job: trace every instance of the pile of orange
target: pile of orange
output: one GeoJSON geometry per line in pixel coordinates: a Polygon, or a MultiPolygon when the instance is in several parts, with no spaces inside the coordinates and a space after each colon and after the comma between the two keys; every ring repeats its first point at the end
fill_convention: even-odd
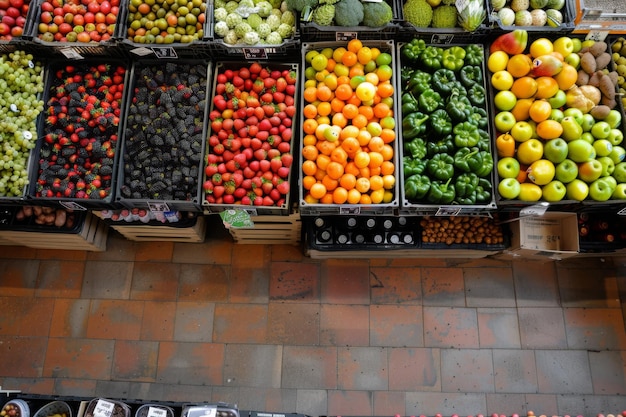
{"type": "Polygon", "coordinates": [[[352,39],[345,46],[308,51],[305,57],[306,65],[303,92],[303,108],[302,181],[305,202],[311,204],[373,204],[388,203],[393,200],[396,181],[394,142],[396,138],[396,124],[394,116],[392,56],[374,47],[364,46],[360,40],[352,39]]]}

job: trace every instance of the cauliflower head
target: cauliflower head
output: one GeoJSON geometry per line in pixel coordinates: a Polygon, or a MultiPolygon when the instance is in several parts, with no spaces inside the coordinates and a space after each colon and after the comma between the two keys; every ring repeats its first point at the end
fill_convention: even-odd
{"type": "Polygon", "coordinates": [[[441,5],[433,9],[432,26],[434,28],[451,28],[456,27],[457,23],[457,7],[450,5],[441,5]]]}
{"type": "Polygon", "coordinates": [[[239,6],[239,4],[238,2],[233,0],[228,0],[223,7],[230,13],[234,12],[239,6]]]}
{"type": "Polygon", "coordinates": [[[215,34],[221,37],[224,38],[230,29],[227,24],[223,21],[220,21],[215,24],[214,29],[215,34]]]}
{"type": "Polygon", "coordinates": [[[265,43],[271,45],[277,45],[282,44],[283,40],[279,33],[275,31],[269,34],[265,39],[265,43]]]}
{"type": "Polygon", "coordinates": [[[409,23],[417,27],[429,27],[432,21],[433,13],[433,8],[424,0],[407,0],[403,7],[404,19],[409,23]]]}
{"type": "Polygon", "coordinates": [[[268,24],[264,22],[257,27],[256,31],[262,39],[264,39],[268,37],[272,31],[271,27],[268,24]]]}
{"type": "Polygon", "coordinates": [[[227,33],[224,37],[224,42],[229,45],[236,45],[239,39],[236,34],[233,28],[227,32],[227,33]]]}
{"type": "Polygon", "coordinates": [[[293,26],[295,23],[295,16],[293,12],[289,10],[287,10],[282,13],[281,18],[281,23],[287,24],[293,26]]]}
{"type": "Polygon", "coordinates": [[[248,16],[246,20],[248,24],[253,28],[251,29],[256,29],[262,22],[263,24],[263,20],[257,13],[253,13],[248,16]]]}
{"type": "Polygon", "coordinates": [[[312,20],[316,23],[321,26],[329,26],[332,24],[335,14],[335,6],[331,4],[325,4],[316,8],[313,13],[312,20]]]}
{"type": "Polygon", "coordinates": [[[217,22],[221,22],[225,21],[228,15],[228,11],[223,7],[221,7],[214,10],[214,20],[217,22]]]}
{"type": "Polygon", "coordinates": [[[272,31],[275,31],[280,26],[281,22],[279,17],[275,15],[272,15],[268,16],[265,22],[269,25],[272,31]]]}
{"type": "Polygon", "coordinates": [[[258,8],[258,12],[259,16],[264,17],[268,17],[271,13],[273,9],[272,5],[267,1],[264,0],[257,3],[256,7],[258,8]]]}
{"type": "Polygon", "coordinates": [[[364,14],[363,5],[360,0],[341,0],[335,4],[335,22],[338,26],[351,27],[360,25],[363,20],[364,14]]]}
{"type": "Polygon", "coordinates": [[[387,25],[393,18],[393,11],[390,5],[384,1],[380,2],[364,2],[363,5],[363,25],[370,27],[379,27],[387,25]]]}
{"type": "Polygon", "coordinates": [[[237,25],[243,21],[243,18],[238,14],[233,12],[228,14],[225,20],[225,21],[230,29],[234,29],[237,25]]]}
{"type": "Polygon", "coordinates": [[[283,39],[288,38],[293,34],[293,27],[290,25],[283,23],[282,22],[276,30],[279,33],[283,39]]]}
{"type": "Polygon", "coordinates": [[[247,23],[242,21],[243,22],[238,23],[234,29],[236,34],[239,38],[243,38],[246,33],[252,32],[252,30],[251,26],[247,23]]]}
{"type": "Polygon", "coordinates": [[[260,39],[260,38],[257,32],[251,31],[252,32],[248,32],[243,36],[243,40],[245,44],[250,45],[255,45],[259,43],[260,39]]]}

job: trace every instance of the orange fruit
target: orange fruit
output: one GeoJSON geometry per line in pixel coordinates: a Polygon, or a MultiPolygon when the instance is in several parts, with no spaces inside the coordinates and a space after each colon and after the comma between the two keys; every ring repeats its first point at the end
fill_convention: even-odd
{"type": "Polygon", "coordinates": [[[382,153],[385,143],[380,136],[373,136],[369,141],[367,146],[370,151],[375,152],[382,153]]]}
{"type": "Polygon", "coordinates": [[[382,102],[376,104],[373,109],[374,116],[380,119],[387,117],[390,114],[391,110],[387,104],[382,102]]]}
{"type": "Polygon", "coordinates": [[[369,178],[360,177],[362,178],[358,178],[356,182],[355,189],[361,193],[362,194],[368,192],[370,189],[370,182],[369,178]]]}
{"type": "Polygon", "coordinates": [[[390,161],[393,159],[394,153],[393,147],[387,143],[383,146],[383,147],[381,151],[384,161],[390,161]]]}
{"type": "Polygon", "coordinates": [[[356,52],[357,54],[358,62],[364,65],[368,64],[372,59],[372,53],[370,48],[366,46],[359,48],[356,52]]]}
{"type": "Polygon", "coordinates": [[[387,128],[383,128],[381,132],[380,136],[386,144],[393,142],[395,140],[396,136],[395,130],[387,128]]]}
{"type": "Polygon", "coordinates": [[[535,100],[531,105],[529,109],[529,115],[531,119],[537,123],[539,123],[549,118],[551,114],[552,108],[549,102],[545,100],[535,100]]]}
{"type": "Polygon", "coordinates": [[[510,90],[518,99],[529,98],[534,97],[537,91],[537,81],[533,78],[529,76],[523,76],[515,80],[510,90]]]}
{"type": "Polygon", "coordinates": [[[385,82],[379,83],[377,87],[377,94],[382,98],[387,98],[392,96],[394,92],[394,88],[392,84],[386,81],[385,82]]]}
{"type": "Polygon", "coordinates": [[[328,102],[320,102],[317,107],[317,111],[320,116],[327,116],[331,114],[332,108],[330,103],[328,102]]]}
{"type": "Polygon", "coordinates": [[[339,179],[344,173],[344,165],[338,162],[334,161],[331,160],[326,167],[326,169],[327,175],[333,179],[339,179]]]}
{"type": "Polygon", "coordinates": [[[348,67],[352,67],[353,66],[357,63],[358,59],[357,54],[354,52],[350,51],[346,51],[342,56],[341,60],[342,64],[348,67]]]}
{"type": "Polygon", "coordinates": [[[317,89],[316,95],[318,100],[326,102],[330,102],[333,97],[333,93],[331,89],[327,86],[325,85],[320,85],[317,89]]]}
{"type": "Polygon", "coordinates": [[[308,119],[312,119],[316,117],[317,115],[317,108],[318,107],[313,104],[306,104],[303,109],[303,113],[304,117],[308,119]]]}
{"type": "Polygon", "coordinates": [[[319,183],[314,183],[309,190],[310,195],[315,199],[319,199],[323,197],[327,192],[326,188],[323,184],[319,183]]]}
{"type": "Polygon", "coordinates": [[[351,173],[344,173],[340,179],[339,183],[341,187],[345,188],[345,189],[349,190],[355,187],[357,179],[355,175],[351,173]]]}
{"type": "Polygon", "coordinates": [[[361,114],[357,114],[352,120],[352,124],[357,127],[360,128],[366,127],[368,123],[368,119],[365,115],[361,114]]]}
{"type": "Polygon", "coordinates": [[[319,153],[318,149],[313,145],[308,145],[303,147],[302,154],[303,156],[306,160],[315,161],[319,153]]]}
{"type": "Polygon", "coordinates": [[[348,191],[348,196],[347,203],[352,204],[358,204],[360,201],[361,197],[361,193],[355,188],[352,189],[348,191]]]}
{"type": "Polygon", "coordinates": [[[345,101],[351,98],[354,92],[353,91],[352,87],[348,84],[339,84],[336,89],[335,92],[335,97],[338,99],[345,101]]]}
{"type": "Polygon", "coordinates": [[[312,103],[317,100],[317,88],[315,87],[306,87],[303,93],[304,100],[309,103],[312,103]]]}
{"type": "Polygon", "coordinates": [[[357,151],[354,158],[354,162],[356,166],[360,169],[367,167],[370,163],[370,156],[368,152],[362,151],[357,151]]]}
{"type": "Polygon", "coordinates": [[[383,187],[388,190],[393,189],[395,185],[396,181],[396,179],[394,175],[389,174],[385,174],[383,177],[383,187]]]}
{"type": "Polygon", "coordinates": [[[351,120],[355,118],[359,113],[359,107],[353,104],[345,104],[342,110],[342,114],[347,118],[345,119],[351,120]]]}
{"type": "Polygon", "coordinates": [[[374,168],[380,169],[381,166],[384,161],[384,159],[381,153],[379,152],[369,152],[370,161],[368,165],[369,169],[376,169],[374,168]]]}
{"type": "Polygon", "coordinates": [[[341,112],[345,104],[346,103],[342,100],[336,97],[332,99],[330,104],[333,111],[333,112],[337,113],[341,112]]]}
{"type": "Polygon", "coordinates": [[[323,176],[321,181],[325,188],[326,188],[327,192],[335,190],[339,185],[339,181],[338,181],[327,174],[323,176]]]}
{"type": "Polygon", "coordinates": [[[315,161],[319,170],[325,171],[327,167],[330,163],[331,161],[329,156],[325,154],[320,154],[315,161]]]}
{"type": "Polygon", "coordinates": [[[352,137],[348,137],[348,138],[343,139],[341,143],[341,147],[346,151],[348,155],[353,154],[361,150],[361,146],[359,142],[356,138],[352,137]]]}
{"type": "Polygon", "coordinates": [[[554,120],[549,119],[541,122],[537,124],[536,131],[538,136],[542,139],[547,140],[554,139],[560,137],[563,132],[563,128],[560,123],[554,120]]]}
{"type": "Polygon", "coordinates": [[[357,38],[353,38],[348,42],[347,46],[347,50],[352,52],[356,54],[363,47],[362,41],[357,38]]]}
{"type": "Polygon", "coordinates": [[[302,165],[302,170],[304,174],[308,176],[314,176],[317,170],[317,166],[316,163],[312,160],[305,160],[302,165]]]}
{"type": "Polygon", "coordinates": [[[326,204],[326,205],[334,203],[333,202],[333,194],[329,192],[328,192],[318,201],[322,204],[326,204]]]}
{"type": "MultiPolygon", "coordinates": [[[[359,133],[359,129],[354,126],[350,125],[346,125],[342,130],[340,134],[340,139],[343,141],[348,138],[355,138],[357,137],[359,133]]],[[[344,147],[342,141],[342,147],[346,148],[344,147]]],[[[357,145],[358,147],[358,142],[357,145]]]]}
{"type": "Polygon", "coordinates": [[[318,122],[314,119],[306,119],[303,123],[303,131],[307,134],[314,134],[318,126],[318,122]]]}
{"type": "Polygon", "coordinates": [[[506,70],[515,78],[519,78],[525,76],[529,73],[533,66],[532,59],[528,55],[522,54],[518,54],[510,57],[507,63],[506,70]]]}
{"type": "Polygon", "coordinates": [[[571,65],[564,63],[562,69],[554,78],[558,84],[559,88],[564,91],[566,91],[570,88],[576,83],[578,75],[577,70],[571,65]]]}
{"type": "Polygon", "coordinates": [[[530,107],[535,100],[531,98],[526,98],[524,99],[518,99],[515,105],[511,111],[517,121],[521,121],[526,120],[530,117],[529,112],[530,107]]]}
{"type": "Polygon", "coordinates": [[[370,190],[375,191],[383,188],[384,184],[383,177],[379,175],[373,175],[369,178],[370,186],[370,190]]]}
{"type": "Polygon", "coordinates": [[[343,113],[338,112],[340,113],[335,113],[332,117],[332,125],[338,126],[342,128],[346,127],[348,122],[343,113]]]}
{"type": "Polygon", "coordinates": [[[306,190],[310,190],[310,189],[317,181],[314,176],[304,176],[302,180],[303,188],[306,190]]]}
{"type": "Polygon", "coordinates": [[[558,83],[555,78],[546,76],[543,76],[536,78],[537,86],[537,91],[534,98],[543,99],[547,99],[552,97],[559,91],[559,87],[558,83]]]}
{"type": "Polygon", "coordinates": [[[347,201],[348,197],[348,190],[342,187],[336,187],[332,194],[333,198],[333,203],[336,204],[343,204],[347,201]]]}

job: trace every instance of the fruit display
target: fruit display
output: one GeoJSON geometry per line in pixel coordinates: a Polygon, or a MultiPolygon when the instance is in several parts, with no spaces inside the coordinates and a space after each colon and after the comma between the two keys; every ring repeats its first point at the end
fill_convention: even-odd
{"type": "Polygon", "coordinates": [[[66,1],[58,0],[42,0],[39,6],[37,33],[37,39],[46,42],[70,42],[89,43],[110,41],[114,33],[120,7],[119,0],[70,0],[66,1]]]}
{"type": "Polygon", "coordinates": [[[49,226],[53,226],[59,229],[72,229],[77,223],[76,213],[72,211],[61,208],[56,208],[44,206],[33,206],[27,205],[25,206],[19,207],[15,213],[13,225],[16,226],[26,225],[49,226]]]}
{"type": "Polygon", "coordinates": [[[422,244],[444,244],[449,246],[454,245],[484,245],[489,246],[504,245],[505,241],[505,236],[501,225],[497,222],[497,218],[485,217],[453,216],[455,217],[432,217],[428,216],[420,219],[421,235],[422,244]]]}
{"type": "Polygon", "coordinates": [[[16,402],[10,401],[9,402],[5,404],[0,412],[0,416],[3,417],[20,417],[22,416],[22,412],[21,408],[16,402]]]}
{"type": "Polygon", "coordinates": [[[120,163],[122,175],[118,200],[124,204],[140,204],[144,209],[147,200],[187,202],[200,207],[200,176],[202,168],[202,158],[205,146],[208,79],[209,68],[207,63],[191,63],[182,61],[163,64],[158,62],[138,63],[133,67],[131,80],[132,84],[123,136],[123,157],[120,163]]]}
{"type": "Polygon", "coordinates": [[[477,0],[470,0],[462,4],[451,0],[406,0],[403,4],[402,8],[404,20],[408,23],[417,28],[448,29],[453,28],[460,28],[468,32],[473,32],[480,28],[483,24],[486,18],[487,14],[484,2],[477,0]]]}
{"type": "Polygon", "coordinates": [[[45,121],[36,155],[37,163],[31,173],[29,196],[36,198],[63,200],[75,199],[84,201],[108,202],[112,199],[115,171],[115,164],[123,103],[124,87],[126,80],[126,67],[122,64],[78,62],[51,66],[46,86],[45,121]]]}
{"type": "Polygon", "coordinates": [[[347,43],[330,43],[304,51],[305,73],[306,80],[303,84],[303,137],[301,153],[302,193],[301,205],[391,205],[397,202],[397,144],[393,63],[394,55],[388,44],[368,44],[354,38],[347,43]]]}
{"type": "Polygon", "coordinates": [[[491,18],[495,21],[502,27],[519,27],[538,28],[541,30],[561,29],[564,24],[568,24],[572,20],[568,10],[567,0],[488,0],[489,7],[491,11],[491,18]]]}
{"type": "Polygon", "coordinates": [[[292,148],[294,118],[296,114],[298,65],[273,63],[265,65],[258,62],[245,63],[218,63],[216,70],[214,88],[210,114],[210,132],[205,160],[203,189],[204,193],[203,205],[218,210],[220,205],[236,205],[277,208],[282,209],[288,206],[288,196],[291,187],[290,176],[293,159],[292,148]]]}
{"type": "Polygon", "coordinates": [[[626,164],[622,164],[625,152],[623,147],[622,112],[617,108],[616,91],[617,73],[610,70],[611,57],[605,42],[562,36],[554,40],[542,37],[529,41],[525,30],[517,30],[503,35],[492,44],[488,63],[494,95],[494,122],[496,130],[497,172],[499,177],[498,192],[504,205],[509,201],[534,202],[538,201],[557,202],[564,200],[601,202],[626,199],[626,164]]]}
{"type": "Polygon", "coordinates": [[[258,1],[248,0],[218,0],[213,3],[214,7],[213,14],[214,25],[213,29],[216,39],[221,39],[227,45],[241,45],[245,46],[260,45],[280,45],[285,40],[293,37],[295,30],[295,15],[293,11],[288,9],[287,5],[275,0],[262,0],[258,1]]]}
{"type": "Polygon", "coordinates": [[[620,36],[612,42],[610,46],[611,48],[612,59],[617,73],[618,74],[617,81],[621,98],[622,107],[626,109],[626,37],[620,36]]]}
{"type": "Polygon", "coordinates": [[[30,162],[30,156],[35,148],[38,136],[37,131],[37,121],[40,114],[43,110],[43,103],[42,94],[44,89],[43,74],[43,65],[30,54],[19,50],[0,56],[0,73],[3,77],[0,81],[0,111],[3,117],[0,123],[0,141],[2,145],[0,152],[0,198],[24,197],[28,181],[28,166],[30,162]]]}
{"type": "Polygon", "coordinates": [[[127,7],[126,30],[126,39],[139,44],[167,44],[180,43],[187,44],[200,40],[204,37],[204,27],[206,19],[206,11],[207,3],[203,0],[145,0],[130,0],[127,7]]]}
{"type": "Polygon", "coordinates": [[[20,38],[23,34],[27,19],[28,13],[31,1],[29,0],[5,0],[0,2],[0,41],[10,41],[15,38],[20,38]]]}
{"type": "Polygon", "coordinates": [[[405,205],[448,205],[453,204],[486,206],[493,202],[492,172],[494,167],[487,114],[487,101],[484,74],[484,51],[482,45],[475,45],[442,47],[427,44],[422,40],[416,39],[400,47],[401,62],[402,158],[402,180],[405,205]]]}

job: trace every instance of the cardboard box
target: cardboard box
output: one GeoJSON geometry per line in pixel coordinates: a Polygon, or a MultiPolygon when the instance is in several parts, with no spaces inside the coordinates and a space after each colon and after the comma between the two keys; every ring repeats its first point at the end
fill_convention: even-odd
{"type": "Polygon", "coordinates": [[[578,221],[576,213],[562,212],[546,212],[542,215],[522,217],[517,221],[510,223],[511,233],[511,247],[502,253],[511,258],[521,258],[551,260],[559,260],[579,255],[578,221]]]}

